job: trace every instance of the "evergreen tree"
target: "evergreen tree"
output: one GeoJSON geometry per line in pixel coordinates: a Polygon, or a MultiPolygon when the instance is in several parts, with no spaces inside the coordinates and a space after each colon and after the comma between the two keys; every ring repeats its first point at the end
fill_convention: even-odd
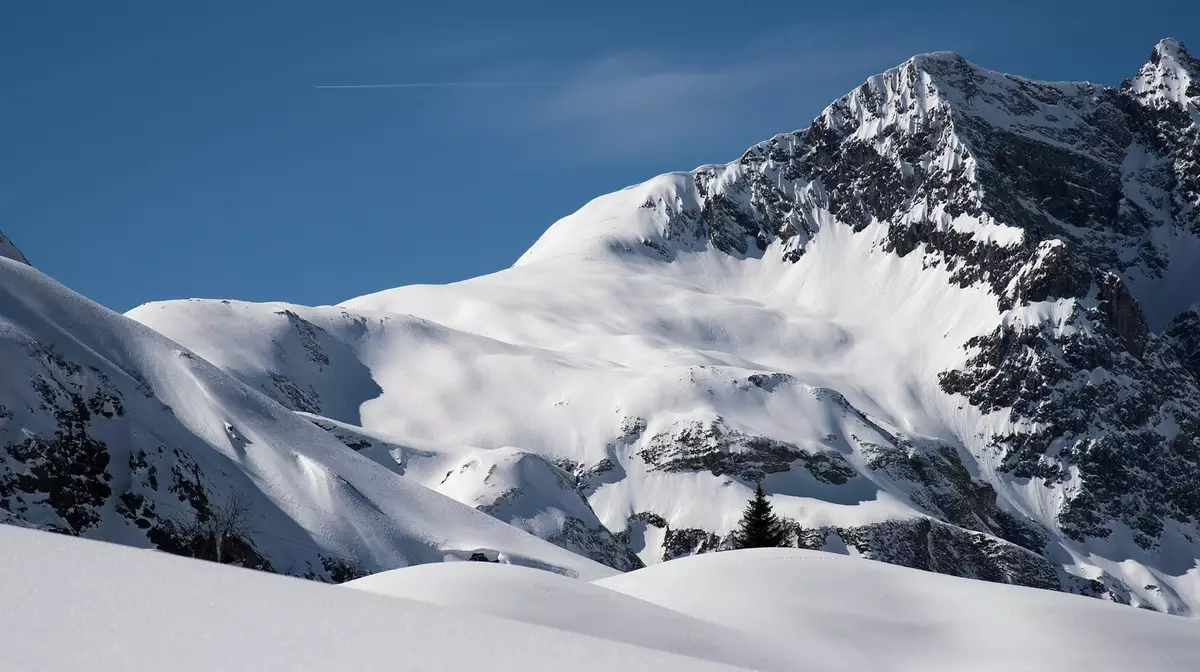
{"type": "Polygon", "coordinates": [[[771,505],[767,500],[760,482],[756,488],[754,496],[747,504],[737,530],[734,535],[734,548],[747,548],[781,547],[786,545],[787,534],[783,526],[773,512],[771,505]]]}

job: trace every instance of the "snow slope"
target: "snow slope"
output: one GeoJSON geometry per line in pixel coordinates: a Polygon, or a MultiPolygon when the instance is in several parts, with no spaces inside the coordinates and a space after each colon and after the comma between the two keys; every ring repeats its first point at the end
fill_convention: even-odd
{"type": "Polygon", "coordinates": [[[576,580],[513,567],[471,564],[421,566],[386,572],[349,583],[345,587],[543,625],[565,631],[674,651],[762,670],[1048,670],[1185,670],[1200,664],[1200,623],[1053,592],[967,580],[833,554],[789,549],[764,549],[693,556],[587,584],[576,580]]]}
{"type": "Polygon", "coordinates": [[[1045,591],[962,579],[833,554],[789,549],[764,549],[689,557],[596,582],[600,586],[710,622],[786,644],[797,660],[811,660],[827,669],[886,670],[1060,671],[1065,670],[1185,670],[1200,667],[1200,622],[1045,591]]]}
{"type": "Polygon", "coordinates": [[[514,566],[483,563],[458,563],[420,566],[384,572],[341,585],[345,587],[553,628],[559,630],[760,670],[785,672],[796,669],[796,657],[773,639],[767,639],[719,626],[580,580],[514,566]]]}
{"type": "Polygon", "coordinates": [[[248,533],[227,544],[236,561],[274,571],[330,580],[416,563],[469,558],[474,554],[589,577],[605,576],[612,571],[398,476],[160,334],[77,295],[26,264],[0,258],[0,447],[0,509],[28,524],[95,538],[180,551],[188,542],[181,537],[179,522],[211,515],[238,493],[249,501],[248,533]]]}
{"type": "Polygon", "coordinates": [[[120,672],[302,671],[483,670],[522,672],[573,670],[717,671],[737,668],[616,641],[570,633],[515,620],[496,618],[309,582],[107,544],[0,525],[0,643],[5,669],[41,672],[85,669],[120,672]]]}
{"type": "Polygon", "coordinates": [[[874,77],[830,105],[809,127],[759,143],[734,162],[668,174],[595,199],[553,225],[511,269],[450,285],[397,287],[327,308],[194,300],[143,305],[130,313],[399,474],[616,569],[722,548],[755,482],[761,480],[801,546],[860,555],[949,574],[1079,593],[1176,613],[1200,609],[1200,501],[1191,494],[1200,476],[1200,363],[1200,321],[1188,309],[1200,301],[1200,175],[1190,86],[1198,66],[1176,41],[1164,40],[1132,81],[1119,89],[1084,83],[1044,83],[986,70],[949,53],[923,54],[874,77]]]}
{"type": "Polygon", "coordinates": [[[1185,670],[1200,667],[1200,623],[1046,591],[974,582],[830,554],[791,550],[730,552],[687,558],[592,583],[513,566],[470,563],[409,567],[336,587],[43,532],[0,525],[0,643],[6,667],[34,672],[80,669],[136,671],[283,670],[581,670],[793,670],[832,671],[983,670],[1064,671],[1185,670]]]}

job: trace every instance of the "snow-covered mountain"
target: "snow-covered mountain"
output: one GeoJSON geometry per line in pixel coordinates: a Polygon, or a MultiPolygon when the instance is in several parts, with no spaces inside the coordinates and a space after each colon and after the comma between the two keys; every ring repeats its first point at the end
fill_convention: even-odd
{"type": "Polygon", "coordinates": [[[509,270],[451,285],[400,287],[325,308],[198,300],[143,305],[129,313],[399,474],[617,569],[721,548],[759,478],[805,547],[862,555],[939,572],[1076,592],[1178,613],[1199,608],[1200,347],[1200,65],[1177,41],[1164,39],[1136,75],[1118,88],[1085,83],[1044,83],[986,70],[950,53],[923,54],[872,78],[829,106],[810,126],[755,145],[735,162],[665,175],[594,200],[554,225],[509,270]]]}
{"type": "Polygon", "coordinates": [[[791,549],[762,549],[692,557],[593,582],[513,566],[484,563],[447,563],[397,569],[338,587],[0,525],[0,574],[20,579],[0,582],[0,638],[7,667],[22,670],[120,670],[127,672],[238,670],[487,670],[521,672],[572,670],[689,671],[927,671],[989,670],[1121,672],[1128,670],[1190,670],[1200,667],[1200,626],[1194,621],[1046,591],[965,580],[831,554],[791,549]]]}
{"type": "Polygon", "coordinates": [[[801,547],[863,556],[948,574],[1074,592],[1176,613],[1200,609],[1200,254],[1200,64],[1175,40],[1163,40],[1136,75],[1120,87],[1038,82],[985,70],[949,53],[923,54],[871,79],[827,108],[809,127],[757,144],[736,161],[663,176],[599,198],[554,224],[509,270],[451,285],[402,287],[327,307],[198,300],[146,304],[120,317],[35,271],[6,237],[0,243],[0,520],[133,545],[211,555],[278,572],[335,581],[394,567],[450,559],[502,560],[590,579],[724,547],[755,482],[761,480],[801,547]],[[237,508],[238,528],[211,548],[188,527],[220,519],[237,508]]]}
{"type": "Polygon", "coordinates": [[[332,435],[252,389],[190,351],[146,327],[77,295],[24,263],[0,257],[0,505],[0,520],[117,542],[203,556],[293,575],[335,581],[404,565],[478,556],[596,578],[612,571],[414,483],[347,448],[332,435]],[[221,520],[238,523],[218,535],[195,534],[195,526],[221,520]]]}

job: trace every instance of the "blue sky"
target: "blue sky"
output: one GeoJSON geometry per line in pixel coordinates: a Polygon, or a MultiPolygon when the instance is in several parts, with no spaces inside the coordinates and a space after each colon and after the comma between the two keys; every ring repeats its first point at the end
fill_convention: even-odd
{"type": "Polygon", "coordinates": [[[833,98],[916,52],[949,49],[987,67],[1045,79],[1081,79],[1114,84],[1135,73],[1159,38],[1171,35],[1200,51],[1200,2],[1089,2],[760,2],[455,3],[273,1],[191,2],[8,2],[0,13],[0,69],[6,89],[0,109],[0,226],[41,270],[117,311],[151,300],[199,296],[323,304],[402,284],[449,282],[501,269],[512,263],[551,223],[594,197],[666,171],[733,159],[755,141],[806,125],[833,98]],[[327,90],[316,86],[391,83],[485,82],[489,85],[327,90]]]}

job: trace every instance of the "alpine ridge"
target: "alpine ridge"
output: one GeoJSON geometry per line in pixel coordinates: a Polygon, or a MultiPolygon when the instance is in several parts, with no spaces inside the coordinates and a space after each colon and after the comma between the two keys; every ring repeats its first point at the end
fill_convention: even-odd
{"type": "MultiPolygon", "coordinates": [[[[868,80],[827,107],[808,127],[756,144],[735,161],[662,176],[595,199],[553,225],[510,269],[443,286],[406,286],[321,307],[205,300],[150,303],[128,313],[262,409],[289,408],[288,435],[320,447],[285,477],[316,503],[324,485],[355,501],[359,478],[463,505],[452,520],[499,519],[512,538],[488,531],[479,559],[515,558],[577,574],[620,570],[725,548],[747,498],[760,481],[797,546],[978,579],[1077,593],[1183,615],[1200,608],[1200,493],[1200,128],[1200,65],[1177,40],[1166,39],[1132,78],[1118,86],[1033,80],[987,70],[949,52],[922,54],[868,80]]],[[[366,494],[372,516],[336,528],[340,553],[374,548],[370,569],[438,558],[430,551],[400,553],[365,541],[406,508],[376,489],[366,494]]],[[[71,417],[44,427],[10,415],[0,426],[10,457],[0,473],[0,496],[31,492],[19,437],[75,431],[71,417]]],[[[240,457],[245,420],[216,414],[188,425],[264,487],[262,477],[240,457]]],[[[69,473],[85,493],[53,515],[112,517],[117,505],[90,473],[69,473]]],[[[470,555],[467,541],[434,542],[446,520],[421,518],[422,548],[470,555]]],[[[90,381],[80,400],[92,415],[114,412],[101,382],[90,381]]],[[[41,387],[32,373],[10,394],[24,400],[41,387]]],[[[145,477],[136,459],[109,480],[145,477]]],[[[142,370],[102,353],[133,382],[142,370]]],[[[128,325],[101,345],[121,351],[128,325]]],[[[220,491],[249,487],[239,475],[220,482],[220,491]]],[[[265,424],[251,443],[277,446],[265,424]]],[[[97,524],[95,536],[123,540],[97,524]]],[[[13,515],[34,520],[10,499],[13,515]]],[[[154,437],[169,452],[175,438],[154,437]]]]}

